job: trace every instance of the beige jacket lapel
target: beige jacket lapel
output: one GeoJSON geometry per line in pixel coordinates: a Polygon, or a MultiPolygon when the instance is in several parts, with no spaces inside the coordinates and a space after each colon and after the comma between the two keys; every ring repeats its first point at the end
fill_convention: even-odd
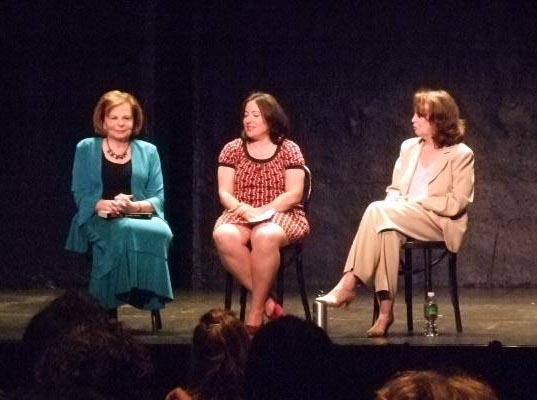
{"type": "Polygon", "coordinates": [[[409,165],[401,179],[401,193],[403,196],[407,196],[411,181],[413,176],[417,165],[423,144],[423,141],[421,141],[412,146],[406,154],[407,158],[407,162],[402,164],[409,165]]]}
{"type": "Polygon", "coordinates": [[[448,146],[450,147],[444,147],[439,157],[436,161],[433,166],[433,170],[429,183],[433,182],[444,169],[447,165],[449,160],[449,154],[452,150],[452,146],[448,146]]]}

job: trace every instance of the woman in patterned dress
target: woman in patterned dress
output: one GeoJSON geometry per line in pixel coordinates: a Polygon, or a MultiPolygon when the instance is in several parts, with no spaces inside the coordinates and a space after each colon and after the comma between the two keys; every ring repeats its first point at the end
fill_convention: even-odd
{"type": "Polygon", "coordinates": [[[301,202],[304,183],[304,158],[299,147],[293,142],[285,138],[289,129],[288,119],[275,97],[265,93],[254,93],[244,101],[243,130],[240,137],[226,144],[220,153],[218,172],[218,188],[220,201],[225,209],[215,224],[213,236],[219,255],[224,266],[239,282],[251,292],[251,303],[246,320],[247,329],[253,334],[262,326],[264,316],[273,319],[283,315],[283,310],[270,294],[280,263],[280,248],[303,239],[310,231],[301,202]]]}

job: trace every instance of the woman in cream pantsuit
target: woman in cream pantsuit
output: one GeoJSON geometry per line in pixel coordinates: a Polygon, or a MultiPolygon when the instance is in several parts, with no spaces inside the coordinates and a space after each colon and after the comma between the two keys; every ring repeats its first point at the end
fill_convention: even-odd
{"type": "Polygon", "coordinates": [[[472,150],[462,142],[465,129],[463,120],[459,118],[459,110],[453,98],[445,91],[420,90],[414,96],[414,113],[412,122],[416,137],[403,142],[400,154],[395,166],[391,185],[387,189],[386,200],[371,203],[364,213],[347,259],[341,280],[327,295],[317,298],[330,306],[338,307],[349,304],[354,298],[356,287],[361,284],[374,288],[380,305],[379,317],[371,329],[367,330],[367,337],[385,336],[393,320],[393,303],[397,290],[400,250],[407,237],[429,241],[444,240],[450,251],[457,252],[460,248],[467,225],[466,207],[473,201],[474,175],[474,156],[472,150]]]}

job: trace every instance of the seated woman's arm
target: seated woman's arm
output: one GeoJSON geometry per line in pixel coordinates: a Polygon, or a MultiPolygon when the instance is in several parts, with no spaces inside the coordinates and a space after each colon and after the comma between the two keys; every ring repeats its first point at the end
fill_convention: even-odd
{"type": "Polygon", "coordinates": [[[94,154],[100,150],[93,148],[98,145],[86,138],[77,144],[72,171],[72,179],[71,188],[78,211],[75,222],[79,225],[86,223],[95,213],[97,205],[100,199],[100,193],[98,189],[99,182],[93,172],[95,168],[95,161],[94,154]]]}
{"type": "Polygon", "coordinates": [[[418,201],[425,209],[432,211],[441,216],[452,217],[456,217],[465,212],[468,205],[473,201],[474,185],[474,154],[467,146],[461,147],[461,150],[455,155],[451,161],[451,173],[452,175],[449,188],[438,187],[432,182],[429,186],[429,196],[418,201]]]}
{"type": "Polygon", "coordinates": [[[399,186],[405,171],[404,170],[402,163],[401,155],[403,151],[403,147],[401,147],[400,154],[395,164],[392,174],[392,180],[390,185],[386,189],[386,196],[385,200],[398,200],[401,196],[401,190],[400,186],[399,186]]]}
{"type": "Polygon", "coordinates": [[[301,202],[303,194],[305,173],[303,169],[299,168],[293,168],[285,170],[285,191],[277,197],[271,202],[262,207],[265,210],[274,209],[275,211],[282,212],[289,210],[301,202]]]}
{"type": "Polygon", "coordinates": [[[234,187],[235,169],[231,167],[223,166],[219,166],[217,171],[218,191],[220,202],[224,208],[231,212],[235,212],[239,209],[242,204],[234,195],[234,187]]]}

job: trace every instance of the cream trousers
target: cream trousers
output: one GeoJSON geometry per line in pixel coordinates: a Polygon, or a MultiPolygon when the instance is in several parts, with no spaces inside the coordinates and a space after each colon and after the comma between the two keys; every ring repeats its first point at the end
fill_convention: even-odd
{"type": "Polygon", "coordinates": [[[397,292],[397,287],[401,247],[409,237],[419,240],[430,241],[444,241],[440,223],[441,217],[432,212],[425,209],[415,202],[399,199],[372,202],[367,208],[362,218],[356,235],[350,249],[344,269],[344,273],[351,271],[364,284],[369,287],[373,287],[375,291],[388,291],[392,300],[397,292]]]}

